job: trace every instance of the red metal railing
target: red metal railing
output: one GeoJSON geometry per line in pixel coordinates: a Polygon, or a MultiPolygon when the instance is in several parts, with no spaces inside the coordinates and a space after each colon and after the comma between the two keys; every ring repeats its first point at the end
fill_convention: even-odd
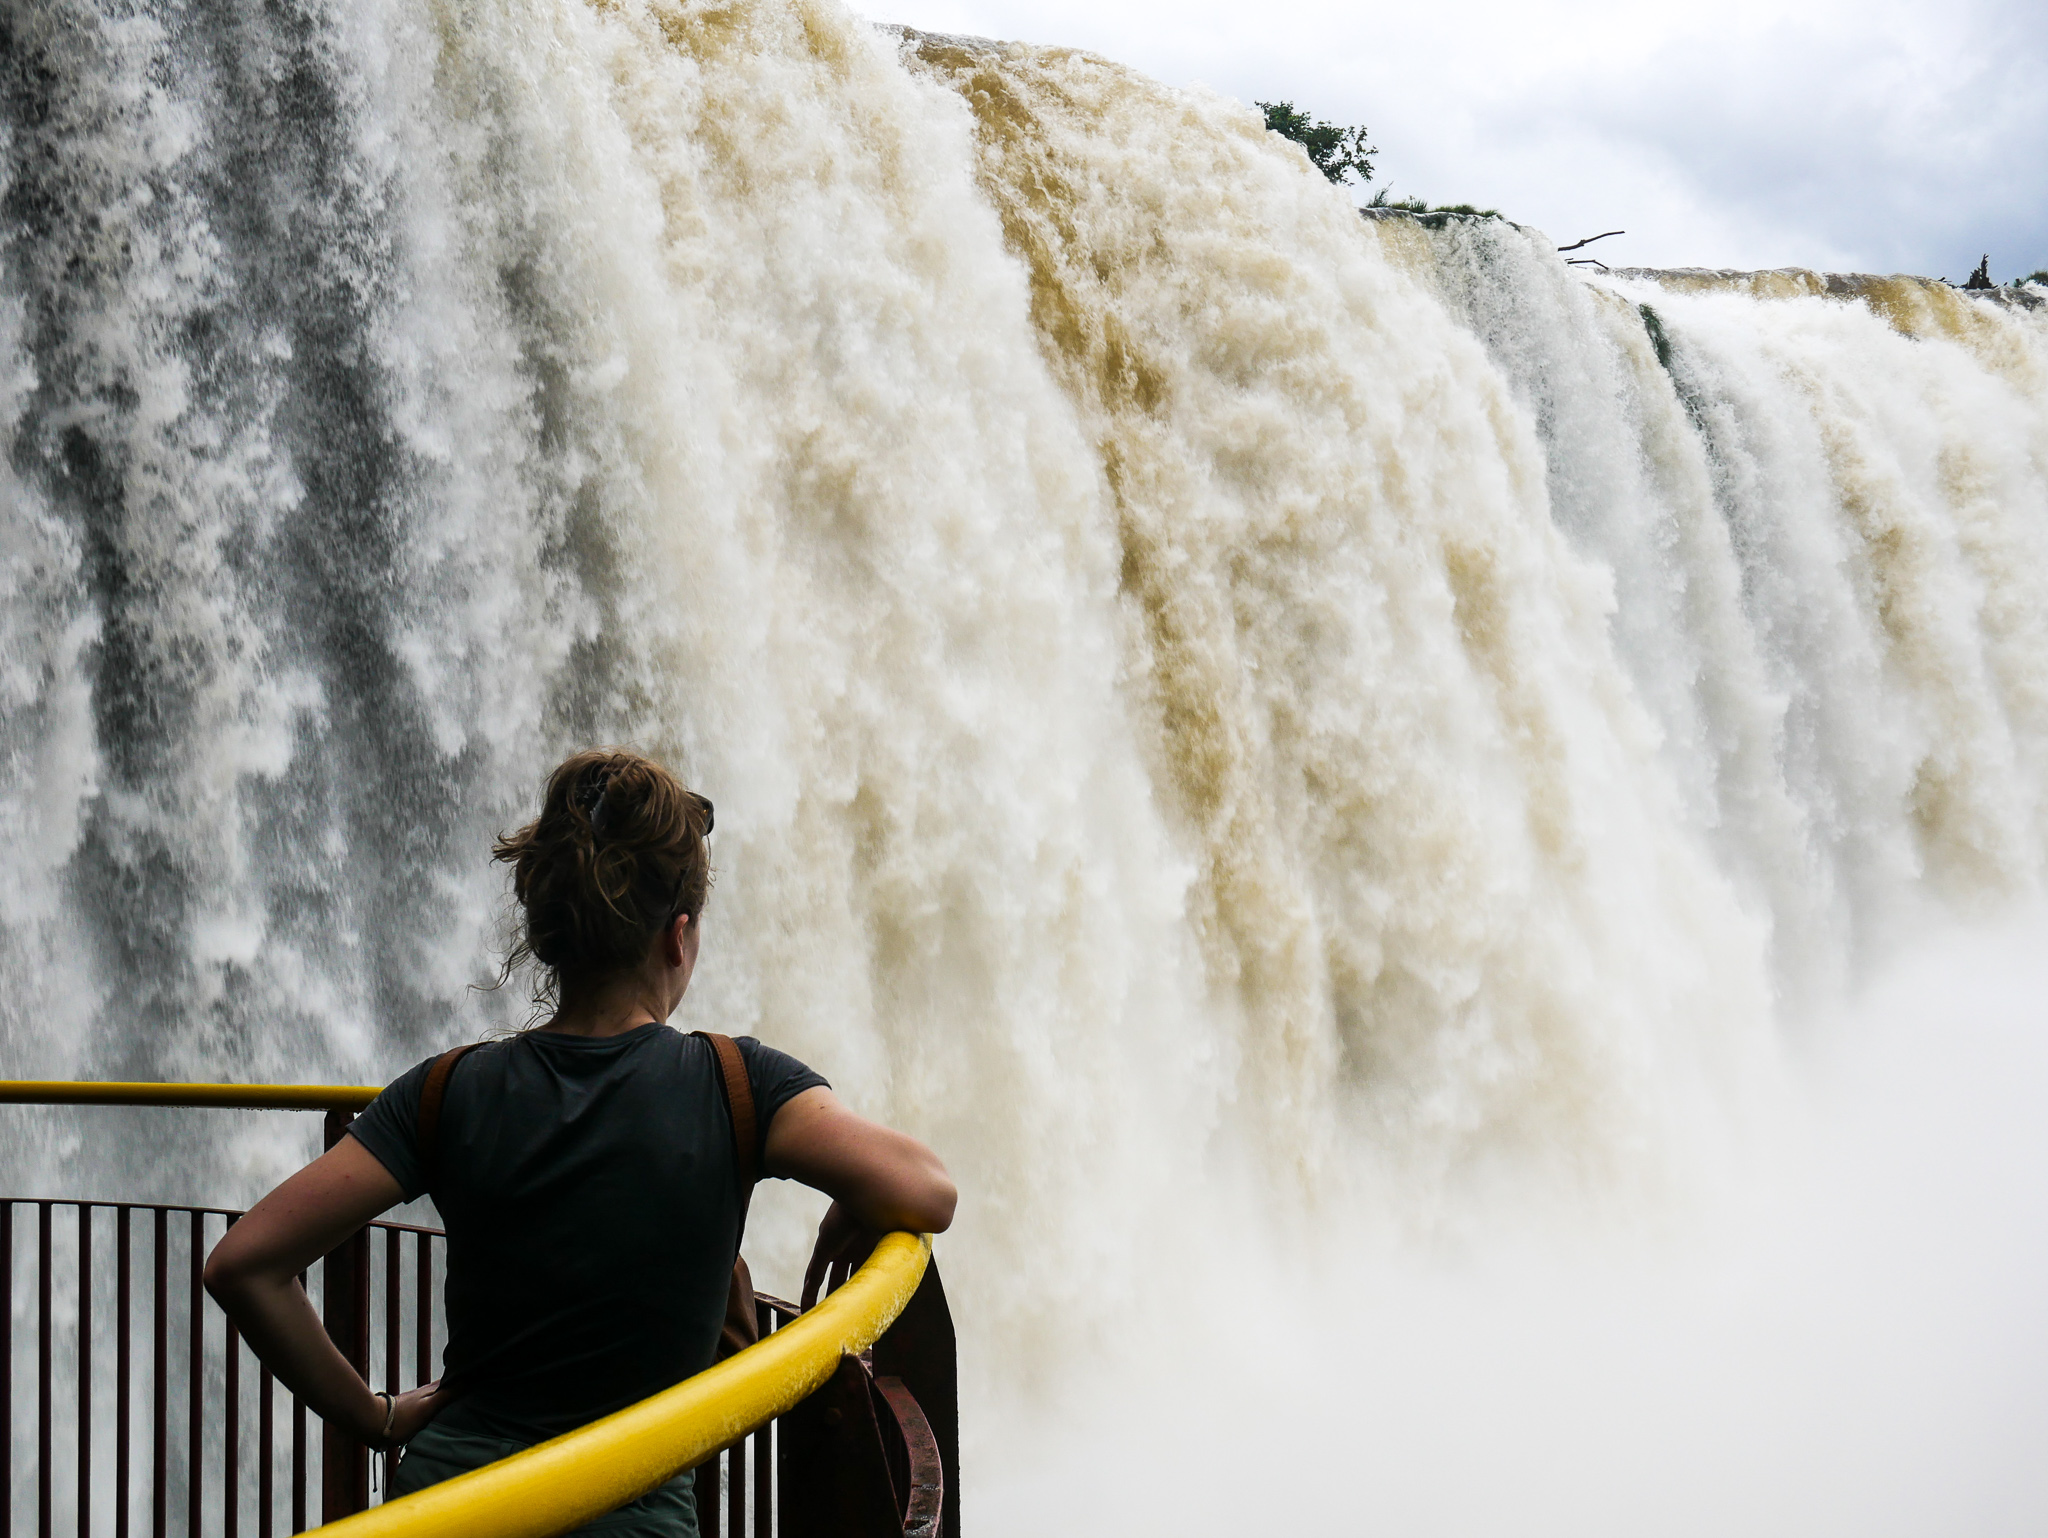
{"type": "MultiPolygon", "coordinates": [[[[103,1530],[119,1538],[217,1531],[225,1538],[299,1533],[324,1515],[325,1502],[309,1511],[308,1493],[332,1456],[307,1437],[308,1409],[257,1363],[200,1285],[205,1254],[240,1213],[220,1208],[46,1199],[0,1199],[0,1416],[13,1428],[17,1395],[24,1386],[33,1408],[32,1493],[16,1483],[16,1437],[0,1440],[0,1538],[12,1538],[18,1517],[40,1538],[65,1528],[85,1538],[103,1530]],[[33,1308],[33,1361],[19,1361],[15,1324],[33,1308]],[[111,1249],[112,1266],[95,1259],[111,1249]]],[[[382,1384],[410,1386],[435,1356],[434,1277],[439,1231],[381,1222],[351,1243],[362,1255],[364,1277],[381,1281],[382,1384]]],[[[332,1272],[306,1279],[317,1302],[335,1286],[332,1272]]]]}
{"type": "MultiPolygon", "coordinates": [[[[0,1538],[21,1534],[167,1538],[277,1538],[361,1510],[375,1501],[366,1449],[334,1428],[310,1436],[308,1407],[272,1380],[201,1286],[205,1254],[241,1213],[226,1208],[49,1198],[0,1198],[0,1483],[0,1538]]],[[[868,1354],[845,1359],[833,1380],[793,1410],[697,1468],[697,1501],[702,1538],[959,1538],[958,1498],[946,1474],[957,1467],[953,1329],[935,1264],[908,1307],[868,1354]]],[[[397,1391],[431,1378],[445,1335],[433,1301],[446,1264],[441,1230],[397,1223],[372,1223],[301,1278],[336,1343],[368,1382],[397,1391]]],[[[764,1336],[799,1316],[795,1305],[763,1296],[758,1307],[764,1336]]],[[[325,1137],[330,1147],[353,1117],[330,1110],[325,1137]]]]}

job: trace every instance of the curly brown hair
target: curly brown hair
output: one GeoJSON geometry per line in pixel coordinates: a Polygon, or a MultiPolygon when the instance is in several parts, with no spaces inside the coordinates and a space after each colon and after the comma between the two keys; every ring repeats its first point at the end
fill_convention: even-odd
{"type": "Polygon", "coordinates": [[[632,968],[644,958],[654,934],[680,914],[698,922],[712,878],[705,839],[712,827],[713,805],[654,760],[627,748],[602,748],[574,753],[550,773],[538,818],[494,842],[491,858],[513,866],[513,893],[524,917],[520,938],[507,959],[505,976],[530,959],[539,967],[535,1004],[557,1003],[562,989],[632,968]]]}

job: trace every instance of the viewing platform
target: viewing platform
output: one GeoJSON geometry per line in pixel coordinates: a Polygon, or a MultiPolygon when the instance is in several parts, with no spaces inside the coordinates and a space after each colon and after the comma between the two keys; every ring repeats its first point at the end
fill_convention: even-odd
{"type": "MultiPolygon", "coordinates": [[[[958,1538],[956,1361],[952,1323],[928,1235],[887,1234],[856,1272],[837,1266],[813,1308],[758,1294],[760,1342],[645,1401],[501,1461],[396,1500],[378,1501],[365,1446],[316,1418],[257,1362],[201,1285],[204,1257],[240,1212],[208,1206],[0,1196],[0,1419],[0,1533],[263,1538],[309,1531],[374,1538],[556,1538],[695,1467],[702,1538],[958,1538]]],[[[445,1270],[445,1234],[435,1227],[374,1221],[301,1277],[332,1339],[371,1386],[397,1392],[431,1380],[446,1333],[434,1301],[445,1270]]],[[[324,1112],[328,1148],[380,1091],[374,1087],[0,1081],[0,1103],[324,1112]]]]}

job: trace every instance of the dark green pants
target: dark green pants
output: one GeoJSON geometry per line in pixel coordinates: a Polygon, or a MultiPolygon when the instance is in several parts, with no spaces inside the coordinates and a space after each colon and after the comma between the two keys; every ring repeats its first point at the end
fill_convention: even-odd
{"type": "MultiPolygon", "coordinates": [[[[528,1444],[452,1430],[430,1422],[407,1446],[389,1483],[393,1498],[411,1493],[522,1451],[528,1444]]],[[[689,1470],[625,1506],[574,1531],[589,1538],[700,1538],[693,1489],[695,1473],[689,1470]]]]}

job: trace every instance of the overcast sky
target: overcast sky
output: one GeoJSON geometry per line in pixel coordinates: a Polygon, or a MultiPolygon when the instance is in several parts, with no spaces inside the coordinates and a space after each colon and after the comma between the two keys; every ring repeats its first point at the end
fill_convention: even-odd
{"type": "Polygon", "coordinates": [[[1085,47],[1176,85],[1200,81],[1243,101],[1287,99],[1327,120],[1368,124],[1381,151],[1379,179],[1399,195],[1492,206],[1565,242],[1615,227],[1629,232],[1596,248],[1612,264],[1912,272],[1961,281],[1985,251],[2001,282],[2048,266],[2048,6],[2041,0],[1732,0],[1710,5],[1595,4],[1593,0],[1411,0],[1358,4],[1323,0],[873,0],[873,16],[922,28],[1085,47]]]}

